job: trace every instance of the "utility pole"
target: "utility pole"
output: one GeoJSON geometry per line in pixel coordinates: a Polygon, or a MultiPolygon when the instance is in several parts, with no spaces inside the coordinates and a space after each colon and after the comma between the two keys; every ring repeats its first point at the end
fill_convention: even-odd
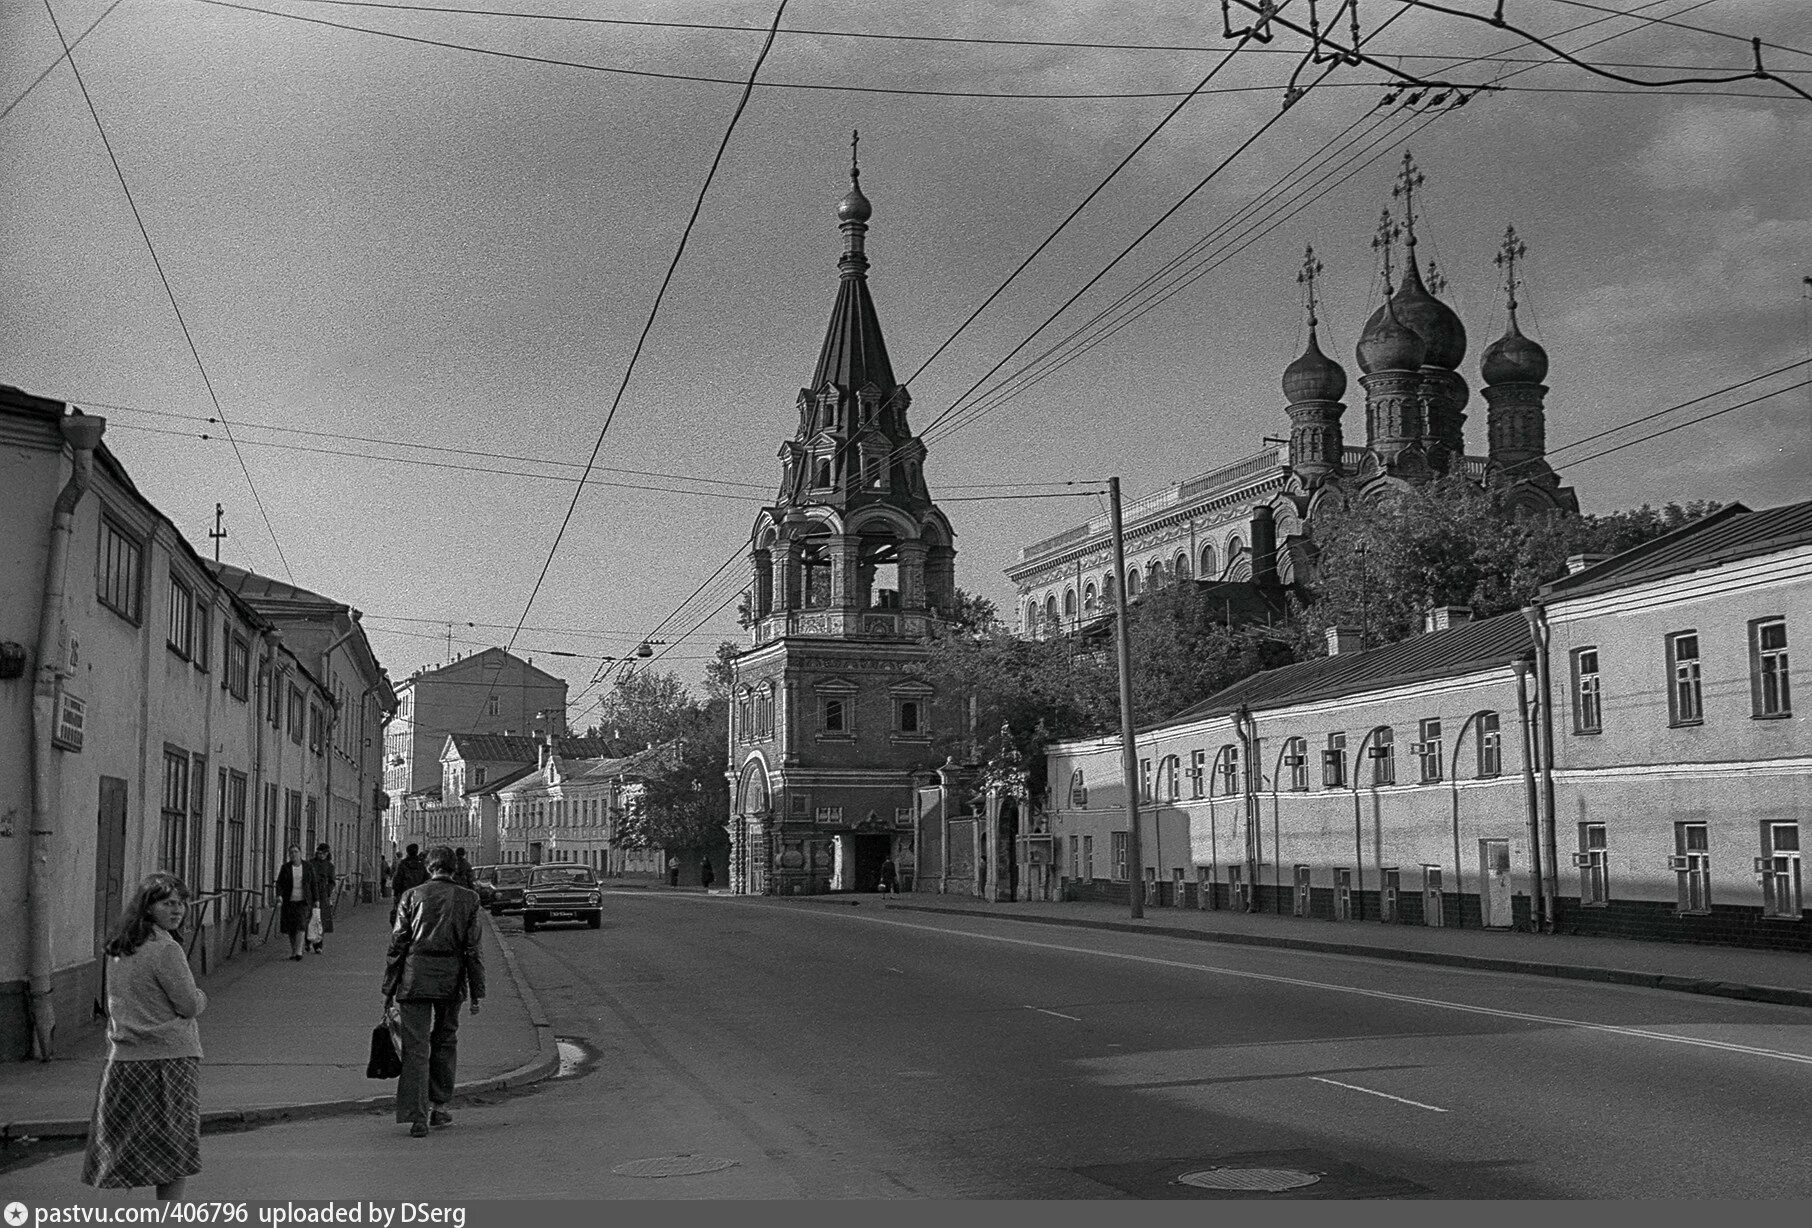
{"type": "Polygon", "coordinates": [[[217,502],[215,512],[215,522],[214,529],[208,533],[208,537],[214,541],[214,561],[219,564],[221,553],[221,544],[228,535],[223,526],[223,505],[217,502]]]}
{"type": "Polygon", "coordinates": [[[1110,513],[1115,571],[1114,584],[1117,624],[1117,652],[1121,714],[1122,764],[1129,823],[1128,841],[1131,917],[1138,920],[1144,916],[1142,854],[1140,840],[1139,786],[1132,706],[1132,690],[1125,576],[1126,570],[1119,478],[1109,477],[1110,513]]]}

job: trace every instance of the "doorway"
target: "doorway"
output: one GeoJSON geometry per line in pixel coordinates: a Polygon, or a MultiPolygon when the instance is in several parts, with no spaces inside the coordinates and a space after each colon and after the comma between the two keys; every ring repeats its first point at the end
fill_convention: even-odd
{"type": "Polygon", "coordinates": [[[124,779],[100,776],[95,874],[93,952],[96,959],[100,959],[111,928],[123,909],[123,888],[125,864],[128,785],[124,779]]]}
{"type": "Polygon", "coordinates": [[[1481,880],[1482,884],[1481,899],[1484,927],[1506,929],[1512,926],[1512,892],[1510,847],[1508,839],[1482,839],[1480,844],[1481,880]]]}
{"type": "Polygon", "coordinates": [[[891,856],[892,837],[886,834],[868,833],[840,833],[834,837],[832,890],[869,893],[879,889],[882,863],[891,856]]]}

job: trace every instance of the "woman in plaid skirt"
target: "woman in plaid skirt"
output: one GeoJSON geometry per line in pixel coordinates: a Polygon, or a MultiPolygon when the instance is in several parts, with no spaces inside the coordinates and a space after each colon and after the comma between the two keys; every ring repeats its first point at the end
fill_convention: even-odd
{"type": "Polygon", "coordinates": [[[200,1172],[200,1113],[198,1072],[201,1055],[197,1017],[206,1006],[206,996],[196,985],[177,935],[190,900],[187,886],[172,874],[149,875],[138,887],[106,944],[105,976],[110,1050],[90,1127],[82,1182],[106,1189],[154,1185],[159,1200],[181,1200],[186,1177],[200,1172]]]}

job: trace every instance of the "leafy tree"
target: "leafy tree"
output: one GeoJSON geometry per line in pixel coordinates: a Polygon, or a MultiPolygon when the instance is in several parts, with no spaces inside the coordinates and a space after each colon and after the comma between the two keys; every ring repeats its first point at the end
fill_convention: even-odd
{"type": "Polygon", "coordinates": [[[721,866],[727,843],[725,824],[729,804],[728,785],[723,773],[728,717],[727,691],[708,672],[706,701],[695,700],[676,674],[642,670],[619,676],[601,706],[600,727],[628,754],[650,747],[639,772],[645,782],[621,818],[620,831],[630,844],[715,856],[721,866]]]}
{"type": "Polygon", "coordinates": [[[1288,634],[1284,627],[1248,626],[1229,628],[1213,603],[1202,596],[1195,584],[1171,584],[1148,590],[1127,612],[1133,677],[1133,713],[1139,725],[1165,720],[1214,693],[1257,672],[1294,661],[1288,634]]]}

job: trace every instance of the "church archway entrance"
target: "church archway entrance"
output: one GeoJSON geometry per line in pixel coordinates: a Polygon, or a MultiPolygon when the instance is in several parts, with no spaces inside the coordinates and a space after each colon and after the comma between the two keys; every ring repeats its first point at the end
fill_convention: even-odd
{"type": "Polygon", "coordinates": [[[833,838],[834,866],[831,887],[832,892],[874,892],[880,883],[882,863],[892,854],[892,837],[884,833],[852,832],[837,833],[833,838]]]}

